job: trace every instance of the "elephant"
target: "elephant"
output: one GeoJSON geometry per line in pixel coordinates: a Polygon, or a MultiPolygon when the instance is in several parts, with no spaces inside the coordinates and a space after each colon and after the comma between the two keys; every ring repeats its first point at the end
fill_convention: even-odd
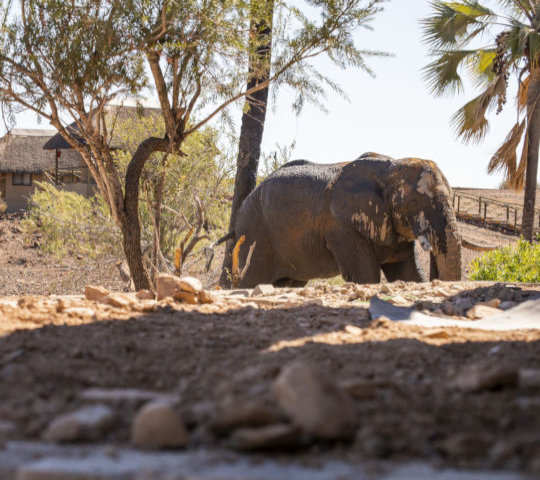
{"type": "Polygon", "coordinates": [[[431,277],[443,280],[461,280],[461,240],[452,204],[452,189],[434,161],[409,158],[397,160],[387,156],[369,152],[350,162],[333,164],[316,164],[303,159],[287,163],[265,179],[244,201],[239,210],[234,229],[227,237],[239,238],[245,234],[245,242],[240,251],[239,259],[241,267],[246,263],[249,247],[255,243],[252,258],[239,286],[245,288],[271,283],[275,286],[303,286],[312,278],[328,278],[340,274],[346,281],[358,283],[379,283],[383,272],[388,281],[400,280],[420,282],[428,280],[419,262],[419,246],[431,254],[431,277]]]}

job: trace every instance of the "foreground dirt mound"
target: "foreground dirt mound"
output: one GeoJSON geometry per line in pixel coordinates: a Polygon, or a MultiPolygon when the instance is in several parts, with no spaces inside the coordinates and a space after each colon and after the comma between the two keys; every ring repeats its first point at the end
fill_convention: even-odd
{"type": "Polygon", "coordinates": [[[500,301],[519,303],[528,299],[540,287],[443,282],[426,284],[397,283],[367,286],[322,284],[301,289],[260,289],[254,296],[252,291],[212,292],[214,302],[201,305],[182,304],[169,298],[139,300],[132,295],[112,304],[75,297],[29,297],[0,301],[0,382],[3,396],[0,405],[0,436],[2,440],[41,439],[58,442],[88,441],[138,445],[142,448],[192,448],[217,445],[244,451],[269,451],[306,460],[423,459],[459,466],[540,470],[540,330],[496,332],[454,328],[436,329],[407,326],[381,319],[369,319],[366,300],[376,294],[397,304],[414,304],[427,311],[457,315],[449,306],[488,303],[497,295],[500,301]]]}

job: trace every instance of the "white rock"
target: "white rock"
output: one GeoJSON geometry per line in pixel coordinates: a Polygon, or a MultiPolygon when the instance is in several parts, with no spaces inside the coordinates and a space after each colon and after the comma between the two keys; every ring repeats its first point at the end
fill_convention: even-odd
{"type": "Polygon", "coordinates": [[[304,431],[317,438],[328,439],[347,438],[353,434],[356,426],[356,416],[353,403],[348,394],[328,377],[319,370],[304,362],[299,361],[285,366],[273,385],[273,392],[279,405],[295,425],[299,425],[304,431]]]}
{"type": "Polygon", "coordinates": [[[271,294],[275,292],[275,289],[273,285],[269,284],[258,284],[254,289],[251,295],[252,296],[258,296],[271,294]]]}
{"type": "Polygon", "coordinates": [[[179,415],[172,407],[170,403],[159,400],[147,404],[140,409],[133,422],[131,436],[131,442],[137,447],[149,449],[155,449],[171,447],[183,447],[187,444],[188,438],[184,425],[179,415]]]}
{"type": "Polygon", "coordinates": [[[486,305],[481,304],[477,304],[467,311],[466,316],[470,319],[480,319],[488,317],[492,315],[495,315],[502,312],[498,308],[494,308],[486,305]]]}
{"type": "Polygon", "coordinates": [[[184,291],[194,293],[198,293],[204,289],[200,280],[194,277],[180,277],[179,282],[180,288],[184,291]]]}
{"type": "Polygon", "coordinates": [[[58,442],[64,442],[78,440],[94,440],[99,438],[113,423],[115,415],[112,409],[105,405],[93,405],[76,410],[72,412],[61,415],[53,420],[47,428],[44,434],[44,439],[49,441],[58,442]]]}
{"type": "Polygon", "coordinates": [[[474,392],[503,387],[511,387],[516,385],[518,381],[518,372],[515,368],[503,365],[490,361],[479,361],[479,362],[467,365],[463,368],[451,383],[453,387],[466,392],[474,392]]]}
{"type": "Polygon", "coordinates": [[[156,292],[158,301],[163,299],[167,297],[172,297],[176,292],[180,291],[180,287],[178,283],[178,277],[168,274],[162,273],[156,276],[156,292]]]}
{"type": "Polygon", "coordinates": [[[86,285],[85,290],[85,296],[87,300],[96,301],[100,301],[102,298],[107,296],[110,292],[105,288],[101,286],[86,285]]]}

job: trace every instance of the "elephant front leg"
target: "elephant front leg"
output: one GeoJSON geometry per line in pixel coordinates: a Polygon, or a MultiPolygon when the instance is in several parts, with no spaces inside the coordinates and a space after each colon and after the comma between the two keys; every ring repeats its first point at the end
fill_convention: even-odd
{"type": "Polygon", "coordinates": [[[420,263],[419,254],[414,242],[410,242],[404,250],[403,253],[403,259],[397,262],[382,264],[382,269],[387,280],[391,282],[399,280],[415,282],[424,282],[428,280],[420,263]]]}
{"type": "Polygon", "coordinates": [[[358,283],[379,283],[381,267],[370,243],[353,230],[335,230],[328,234],[326,238],[327,247],[331,252],[342,276],[347,281],[358,283]]]}

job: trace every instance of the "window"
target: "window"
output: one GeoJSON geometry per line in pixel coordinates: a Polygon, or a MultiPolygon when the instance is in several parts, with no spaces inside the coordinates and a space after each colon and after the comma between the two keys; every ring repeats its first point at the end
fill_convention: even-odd
{"type": "Polygon", "coordinates": [[[31,186],[32,184],[32,174],[28,173],[16,173],[12,174],[12,185],[17,186],[31,186]]]}

